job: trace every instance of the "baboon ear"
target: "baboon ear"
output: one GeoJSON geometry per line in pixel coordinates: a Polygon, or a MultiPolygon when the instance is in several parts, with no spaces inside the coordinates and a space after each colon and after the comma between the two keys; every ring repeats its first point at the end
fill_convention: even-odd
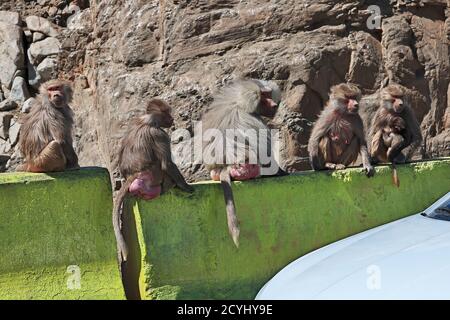
{"type": "Polygon", "coordinates": [[[159,128],[160,126],[160,122],[154,119],[153,118],[150,122],[150,126],[152,127],[159,128]]]}
{"type": "Polygon", "coordinates": [[[151,127],[155,127],[157,128],[161,127],[161,114],[158,112],[152,112],[152,114],[150,116],[149,124],[151,127]]]}

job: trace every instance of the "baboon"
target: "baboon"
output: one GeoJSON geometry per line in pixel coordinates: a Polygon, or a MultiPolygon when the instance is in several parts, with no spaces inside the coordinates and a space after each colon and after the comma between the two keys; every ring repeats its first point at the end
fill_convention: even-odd
{"type": "Polygon", "coordinates": [[[405,88],[397,84],[393,84],[381,90],[380,106],[377,110],[371,122],[369,133],[369,149],[372,163],[385,162],[391,162],[393,170],[393,181],[395,185],[399,186],[399,181],[395,165],[399,163],[404,163],[407,159],[411,157],[416,148],[420,145],[422,138],[419,124],[410,105],[410,100],[405,88]]]}
{"type": "Polygon", "coordinates": [[[25,163],[18,167],[18,171],[41,172],[46,172],[63,171],[66,169],[78,168],[78,158],[72,145],[73,111],[68,105],[72,99],[72,91],[70,83],[58,80],[51,80],[41,85],[37,103],[33,107],[30,112],[21,119],[22,123],[19,141],[19,148],[25,159],[25,163]]]}
{"type": "Polygon", "coordinates": [[[406,125],[404,121],[401,117],[393,117],[388,121],[387,125],[383,128],[382,133],[382,140],[385,147],[387,148],[386,157],[383,157],[384,159],[388,159],[394,149],[395,151],[405,140],[402,134],[404,134],[406,129],[406,125]]]}
{"type": "Polygon", "coordinates": [[[206,164],[213,180],[220,180],[224,194],[229,232],[235,245],[239,248],[239,236],[240,232],[231,185],[231,180],[246,180],[259,177],[262,165],[258,145],[263,144],[270,150],[271,141],[269,133],[267,139],[256,137],[262,130],[267,134],[269,130],[262,117],[273,118],[277,111],[281,96],[280,88],[273,82],[252,79],[235,81],[215,95],[212,105],[202,118],[202,124],[205,131],[211,129],[219,132],[222,136],[204,142],[204,154],[214,155],[212,160],[206,164]],[[250,132],[254,132],[256,139],[252,139],[245,135],[250,132]],[[227,136],[231,130],[233,137],[227,136]],[[252,140],[257,140],[246,143],[247,139],[252,140]],[[216,151],[223,151],[221,156],[216,151]]]}
{"type": "Polygon", "coordinates": [[[339,84],[331,88],[329,101],[316,122],[313,128],[308,145],[308,150],[312,167],[314,170],[335,169],[343,169],[357,160],[359,153],[361,156],[364,170],[369,177],[374,174],[374,170],[370,163],[367,148],[362,120],[358,113],[358,103],[361,97],[361,92],[354,84],[339,84]]]}
{"type": "Polygon", "coordinates": [[[153,199],[164,193],[175,185],[186,192],[193,192],[193,188],[187,184],[183,176],[172,160],[170,145],[170,137],[162,128],[170,128],[173,124],[173,119],[171,113],[171,107],[161,99],[153,99],[148,102],[145,114],[134,119],[122,140],[119,152],[119,171],[126,180],[119,191],[116,199],[113,214],[113,225],[117,241],[120,261],[127,261],[128,249],[121,230],[123,203],[128,194],[147,200],[153,199]]]}
{"type": "Polygon", "coordinates": [[[410,100],[405,88],[396,84],[392,84],[382,90],[380,100],[380,105],[371,122],[369,133],[369,144],[370,154],[374,162],[380,161],[401,163],[406,161],[413,153],[422,141],[422,137],[419,124],[410,105],[410,100]],[[403,141],[397,145],[387,145],[384,140],[385,131],[390,131],[399,133],[403,137],[403,141]]]}

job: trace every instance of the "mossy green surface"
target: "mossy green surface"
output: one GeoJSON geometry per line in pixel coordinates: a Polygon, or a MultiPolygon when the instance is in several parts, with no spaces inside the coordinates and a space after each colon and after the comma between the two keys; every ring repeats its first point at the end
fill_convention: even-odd
{"type": "Polygon", "coordinates": [[[124,293],[116,261],[116,245],[111,221],[112,197],[109,175],[106,169],[96,168],[85,168],[80,170],[49,174],[14,173],[0,174],[0,299],[124,299],[124,293]]]}
{"type": "Polygon", "coordinates": [[[377,167],[375,177],[368,179],[358,168],[335,172],[307,173],[235,183],[233,186],[238,216],[241,222],[240,248],[235,248],[228,233],[223,196],[220,185],[208,183],[195,185],[195,193],[189,196],[175,189],[163,197],[150,201],[137,201],[134,205],[134,213],[141,252],[140,292],[143,299],[253,299],[263,285],[275,274],[293,260],[315,249],[340,239],[388,222],[419,212],[450,190],[450,159],[399,166],[398,171],[401,182],[400,188],[393,186],[391,179],[391,169],[387,167],[377,167]]]}

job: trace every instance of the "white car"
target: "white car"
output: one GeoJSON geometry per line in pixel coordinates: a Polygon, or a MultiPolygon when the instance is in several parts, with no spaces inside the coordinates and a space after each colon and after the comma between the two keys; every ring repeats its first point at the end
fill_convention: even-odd
{"type": "Polygon", "coordinates": [[[363,232],[314,251],[294,261],[278,273],[261,289],[256,298],[260,300],[296,299],[450,299],[450,191],[424,212],[363,232]]]}

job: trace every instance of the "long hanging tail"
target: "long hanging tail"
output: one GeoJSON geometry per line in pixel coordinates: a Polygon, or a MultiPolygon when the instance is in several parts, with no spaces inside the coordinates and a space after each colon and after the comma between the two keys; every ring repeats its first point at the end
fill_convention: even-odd
{"type": "Polygon", "coordinates": [[[398,175],[397,169],[395,164],[393,162],[392,167],[392,178],[393,184],[399,188],[400,186],[400,181],[398,175]]]}
{"type": "Polygon", "coordinates": [[[128,255],[128,248],[121,229],[122,216],[123,212],[123,204],[127,195],[128,195],[128,191],[132,181],[134,180],[134,177],[130,177],[121,188],[115,202],[112,219],[113,223],[114,231],[117,243],[119,256],[123,260],[120,262],[126,262],[128,255]]]}
{"type": "Polygon", "coordinates": [[[231,180],[228,169],[222,169],[220,173],[220,179],[224,194],[225,203],[226,205],[227,219],[229,232],[231,236],[236,247],[239,248],[239,235],[240,233],[239,222],[237,218],[233,194],[231,186],[231,180]]]}

